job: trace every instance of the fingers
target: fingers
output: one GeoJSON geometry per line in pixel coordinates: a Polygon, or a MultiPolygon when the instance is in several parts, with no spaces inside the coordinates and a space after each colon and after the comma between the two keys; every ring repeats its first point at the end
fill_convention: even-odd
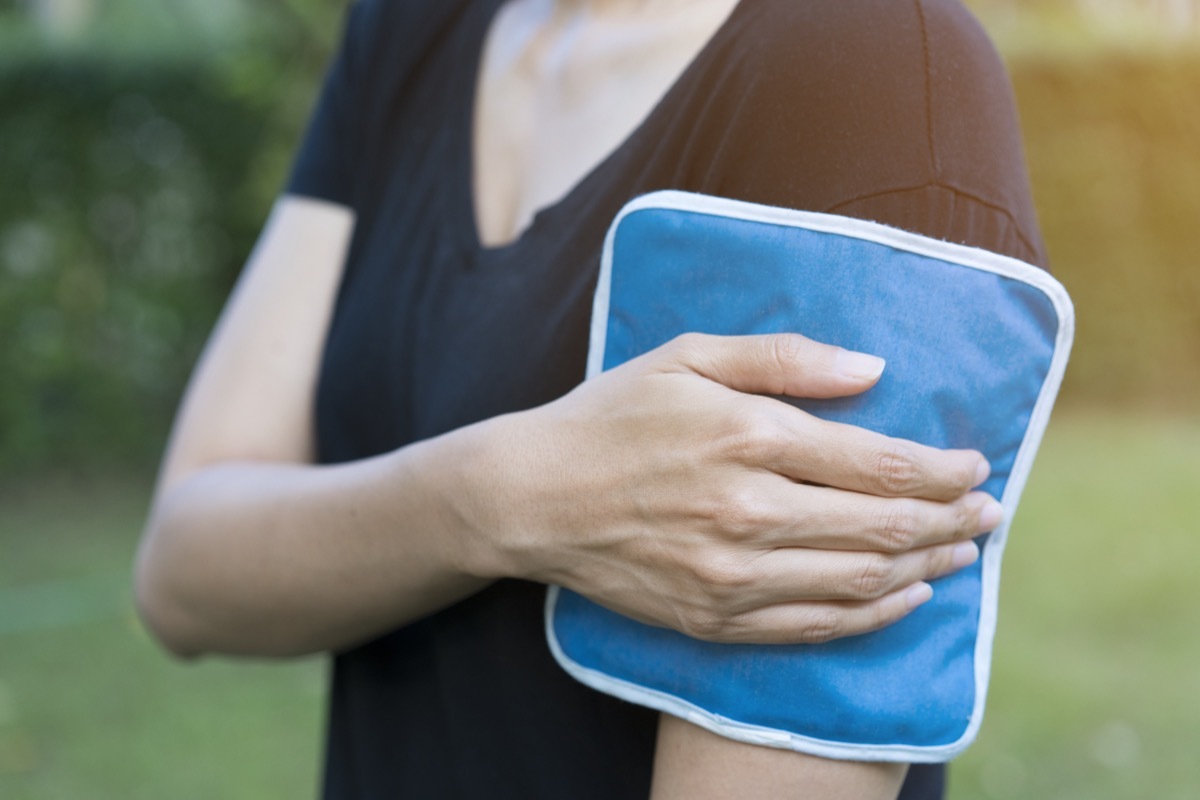
{"type": "Polygon", "coordinates": [[[880,358],[817,342],[797,334],[779,334],[748,336],[715,336],[700,334],[684,334],[656,352],[659,368],[686,370],[741,392],[815,398],[833,398],[861,393],[876,384],[886,363],[880,358]]]}
{"type": "MultiPolygon", "coordinates": [[[[692,385],[706,385],[712,400],[692,425],[673,430],[694,445],[683,486],[709,486],[671,513],[682,513],[683,529],[703,538],[693,544],[682,605],[674,605],[672,626],[698,638],[731,642],[821,642],[875,630],[896,622],[932,596],[929,581],[975,562],[980,551],[969,539],[1000,524],[1003,509],[988,495],[970,490],[986,481],[991,469],[983,455],[973,450],[941,450],[845,424],[822,420],[760,394],[832,399],[864,392],[876,383],[884,367],[883,360],[789,334],[735,337],[688,334],[630,364],[628,368],[655,376],[655,386],[692,385]]],[[[687,413],[666,417],[674,422],[687,413]]]]}
{"type": "Polygon", "coordinates": [[[847,424],[826,421],[785,406],[780,422],[789,435],[777,436],[773,446],[763,448],[762,466],[794,479],[885,497],[910,497],[949,502],[986,481],[991,467],[981,453],[973,450],[944,450],[887,436],[847,424]]]}
{"type": "Polygon", "coordinates": [[[897,555],[869,552],[814,550],[799,548],[788,548],[772,551],[739,566],[716,567],[707,577],[707,584],[715,602],[734,614],[747,613],[759,608],[803,601],[868,601],[877,600],[906,587],[944,576],[976,562],[980,554],[976,543],[969,541],[921,549],[897,555]]]}
{"type": "MultiPolygon", "coordinates": [[[[717,641],[814,642],[865,632],[890,624],[912,609],[900,603],[900,597],[913,599],[906,589],[925,594],[924,583],[976,563],[981,553],[971,538],[1000,524],[1003,507],[988,495],[978,491],[949,504],[909,498],[880,498],[824,487],[799,486],[781,481],[791,496],[785,499],[795,509],[820,507],[820,512],[796,514],[790,522],[772,530],[760,526],[767,517],[785,521],[789,515],[775,510],[755,518],[742,512],[733,541],[695,565],[695,575],[705,594],[692,635],[717,641]],[[780,629],[785,615],[791,621],[780,629]]],[[[758,483],[755,495],[778,487],[758,483]]]]}
{"type": "MultiPolygon", "coordinates": [[[[792,478],[887,497],[919,497],[934,500],[953,500],[985,481],[991,470],[983,456],[974,450],[943,450],[891,437],[846,424],[824,421],[781,403],[769,405],[746,403],[745,431],[736,441],[746,466],[765,467],[792,478]]],[[[654,352],[655,369],[688,371],[743,393],[829,398],[861,393],[876,383],[884,367],[883,359],[821,343],[796,334],[729,337],[687,333],[654,352]]]]}
{"type": "Polygon", "coordinates": [[[707,623],[685,632],[696,638],[731,643],[778,644],[817,644],[844,637],[857,635],[880,629],[899,621],[932,597],[932,589],[928,584],[920,583],[896,591],[875,600],[844,602],[807,602],[785,603],[760,608],[716,622],[707,623]]]}
{"type": "Polygon", "coordinates": [[[968,539],[995,529],[1003,519],[1003,506],[985,492],[973,492],[947,503],[911,498],[884,498],[825,487],[786,484],[762,488],[773,496],[763,504],[771,509],[764,513],[757,528],[746,539],[763,548],[798,547],[878,552],[886,554],[897,554],[929,546],[968,539]]]}

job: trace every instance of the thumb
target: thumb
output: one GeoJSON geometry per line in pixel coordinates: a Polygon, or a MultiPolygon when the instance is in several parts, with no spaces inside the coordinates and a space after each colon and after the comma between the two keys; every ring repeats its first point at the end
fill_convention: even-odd
{"type": "Polygon", "coordinates": [[[876,384],[886,364],[882,358],[818,342],[798,334],[780,334],[741,336],[719,336],[689,333],[672,340],[659,351],[663,360],[658,366],[666,371],[689,371],[741,392],[811,398],[832,398],[862,393],[876,384]]]}

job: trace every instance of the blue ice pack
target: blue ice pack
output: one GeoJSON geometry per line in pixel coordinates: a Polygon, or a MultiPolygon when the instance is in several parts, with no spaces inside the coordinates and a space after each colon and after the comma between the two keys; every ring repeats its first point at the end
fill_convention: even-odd
{"type": "Polygon", "coordinates": [[[1074,326],[1072,305],[1063,287],[1044,271],[1017,260],[855,219],[776,208],[681,192],[658,192],[635,199],[623,208],[608,232],[594,304],[588,377],[620,364],[687,332],[733,335],[790,332],[885,358],[888,366],[876,387],[859,396],[832,400],[795,400],[808,413],[937,447],[978,449],[993,465],[983,489],[1002,501],[1006,522],[979,542],[983,554],[976,565],[934,582],[934,598],[905,619],[881,631],[817,645],[718,645],[630,620],[565,589],[551,588],[546,603],[546,631],[554,656],[572,676],[596,689],[679,717],[732,739],[841,759],[922,762],[947,761],[971,744],[981,723],[996,621],[997,587],[1004,542],[1066,367],[1074,326]]]}

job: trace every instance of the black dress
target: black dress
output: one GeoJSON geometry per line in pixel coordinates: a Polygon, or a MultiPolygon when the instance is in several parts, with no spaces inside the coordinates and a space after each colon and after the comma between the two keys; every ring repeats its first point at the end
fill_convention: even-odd
{"type": "MultiPolygon", "coordinates": [[[[951,0],[744,0],[637,130],[560,201],[542,211],[515,243],[495,248],[480,246],[471,196],[471,117],[482,42],[500,0],[361,0],[349,15],[346,34],[294,169],[289,191],[352,207],[357,223],[325,353],[317,395],[318,458],[326,464],[368,457],[499,414],[543,404],[571,390],[583,377],[590,303],[605,229],[624,201],[650,190],[674,188],[865,218],[1041,263],[1043,259],[1007,77],[990,44],[969,14],[951,0]]],[[[419,622],[336,656],[333,672],[324,791],[327,798],[645,798],[650,780],[657,715],[575,684],[551,659],[541,630],[544,587],[510,579],[419,622]]],[[[904,798],[941,797],[941,767],[913,768],[904,798]]]]}

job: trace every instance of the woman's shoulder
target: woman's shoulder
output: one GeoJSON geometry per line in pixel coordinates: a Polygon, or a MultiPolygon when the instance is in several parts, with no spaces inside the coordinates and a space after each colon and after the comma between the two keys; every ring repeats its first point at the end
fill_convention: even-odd
{"type": "Polygon", "coordinates": [[[712,147],[704,173],[710,191],[773,204],[841,212],[869,198],[896,198],[908,213],[946,216],[942,207],[979,208],[1013,221],[1032,258],[1038,246],[1015,103],[1004,64],[977,20],[956,0],[744,0],[730,20],[706,85],[712,89],[696,104],[712,147]]]}
{"type": "Polygon", "coordinates": [[[412,84],[414,76],[441,70],[472,56],[461,51],[473,40],[472,31],[488,8],[498,4],[501,0],[357,0],[348,8],[342,40],[334,68],[345,73],[345,83],[371,124],[388,115],[412,84]]]}
{"type": "Polygon", "coordinates": [[[737,34],[737,49],[746,55],[750,88],[762,101],[777,102],[795,98],[808,102],[837,97],[841,111],[855,113],[857,123],[924,126],[932,148],[946,147],[962,136],[988,131],[999,132],[1006,144],[1019,141],[1014,100],[1005,65],[983,28],[959,0],[820,0],[798,3],[791,0],[761,0],[753,5],[746,23],[737,34]]]}
{"type": "Polygon", "coordinates": [[[952,79],[991,82],[1007,85],[1003,64],[985,31],[971,12],[958,0],[819,0],[799,3],[792,0],[742,0],[742,13],[733,17],[736,46],[763,77],[805,82],[852,81],[859,89],[877,85],[895,85],[908,81],[930,84],[932,88],[952,79]]]}
{"type": "Polygon", "coordinates": [[[870,172],[875,179],[885,178],[901,162],[910,167],[899,181],[910,185],[935,179],[937,153],[992,127],[985,139],[1003,149],[1020,148],[1014,105],[1003,64],[973,17],[955,0],[743,0],[727,26],[706,78],[711,90],[704,106],[725,111],[724,119],[709,115],[708,125],[727,129],[729,143],[745,140],[746,157],[783,157],[816,161],[813,166],[870,172]]]}
{"type": "MultiPolygon", "coordinates": [[[[397,54],[412,49],[420,50],[437,40],[447,27],[463,20],[471,6],[484,4],[465,0],[356,0],[348,9],[346,37],[349,44],[375,51],[378,55],[397,54]]],[[[499,0],[486,0],[494,6],[499,0]]]]}

